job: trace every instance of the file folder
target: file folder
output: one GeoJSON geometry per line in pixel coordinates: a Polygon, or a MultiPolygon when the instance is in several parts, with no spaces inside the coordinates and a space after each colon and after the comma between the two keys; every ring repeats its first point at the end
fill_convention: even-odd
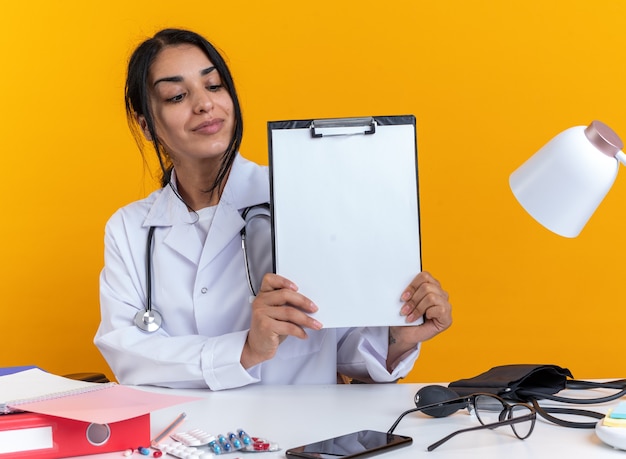
{"type": "Polygon", "coordinates": [[[148,414],[117,422],[106,424],[98,424],[35,413],[25,412],[4,415],[0,415],[0,459],[19,459],[23,458],[56,459],[85,455],[121,451],[141,445],[149,445],[150,439],[150,415],[148,414]]]}

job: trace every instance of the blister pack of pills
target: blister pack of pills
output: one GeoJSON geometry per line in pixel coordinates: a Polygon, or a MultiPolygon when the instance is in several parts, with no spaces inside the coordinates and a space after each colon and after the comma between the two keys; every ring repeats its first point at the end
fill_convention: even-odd
{"type": "Polygon", "coordinates": [[[187,446],[202,446],[207,445],[215,440],[214,436],[200,429],[195,429],[190,431],[171,434],[170,437],[175,440],[182,443],[187,446]]]}
{"type": "Polygon", "coordinates": [[[182,459],[214,459],[214,454],[208,451],[195,447],[186,445],[180,442],[172,442],[174,443],[160,444],[154,446],[159,450],[169,455],[182,459]]]}
{"type": "MultiPolygon", "coordinates": [[[[170,436],[175,442],[176,451],[189,455],[201,453],[208,454],[211,456],[202,456],[203,459],[217,455],[226,454],[236,452],[263,452],[276,451],[280,450],[278,444],[259,437],[252,437],[246,433],[243,429],[239,429],[235,432],[229,432],[225,435],[221,434],[215,435],[209,433],[201,429],[194,429],[189,431],[173,433],[170,436]]],[[[172,449],[171,445],[158,445],[157,448],[161,450],[177,457],[182,458],[181,456],[166,450],[172,449]]],[[[184,456],[194,459],[201,456],[184,456]]]]}

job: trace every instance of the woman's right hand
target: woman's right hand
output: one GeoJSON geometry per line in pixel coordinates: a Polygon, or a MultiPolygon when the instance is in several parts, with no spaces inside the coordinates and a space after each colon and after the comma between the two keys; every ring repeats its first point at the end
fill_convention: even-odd
{"type": "Polygon", "coordinates": [[[308,315],[317,311],[317,307],[310,299],[299,293],[296,285],[287,279],[276,274],[269,273],[264,276],[259,292],[252,304],[252,317],[247,339],[241,357],[241,364],[246,369],[274,357],[280,344],[289,335],[302,339],[308,338],[304,328],[316,330],[322,329],[322,324],[308,315]]]}

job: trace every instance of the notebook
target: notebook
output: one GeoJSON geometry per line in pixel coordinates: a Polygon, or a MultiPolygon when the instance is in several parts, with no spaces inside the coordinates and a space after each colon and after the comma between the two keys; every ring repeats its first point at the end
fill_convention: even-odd
{"type": "Polygon", "coordinates": [[[38,368],[34,368],[0,377],[0,413],[4,414],[25,411],[102,424],[117,422],[139,416],[158,409],[198,399],[193,397],[155,393],[113,383],[97,383],[75,380],[48,373],[38,368]]]}

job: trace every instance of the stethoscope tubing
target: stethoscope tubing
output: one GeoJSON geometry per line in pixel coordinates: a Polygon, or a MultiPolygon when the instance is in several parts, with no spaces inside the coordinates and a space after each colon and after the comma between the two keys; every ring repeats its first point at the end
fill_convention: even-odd
{"type": "MultiPolygon", "coordinates": [[[[155,226],[149,228],[146,245],[146,255],[145,259],[146,267],[146,303],[144,309],[138,311],[133,319],[135,324],[142,332],[151,333],[155,332],[161,328],[162,321],[162,317],[160,313],[152,308],[152,254],[155,226]]],[[[240,232],[242,250],[243,254],[248,287],[253,297],[257,295],[253,284],[248,254],[246,228],[249,221],[259,216],[268,217],[268,215],[261,213],[253,214],[248,221],[247,217],[248,213],[254,208],[263,208],[269,212],[269,204],[265,203],[246,208],[242,214],[244,221],[244,225],[240,232]]]]}

